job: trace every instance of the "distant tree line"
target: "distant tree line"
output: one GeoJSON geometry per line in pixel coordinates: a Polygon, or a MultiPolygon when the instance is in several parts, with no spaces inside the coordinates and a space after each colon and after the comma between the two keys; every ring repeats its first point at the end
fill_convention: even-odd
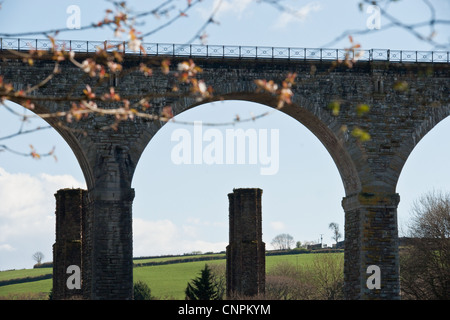
{"type": "MultiPolygon", "coordinates": [[[[317,244],[314,242],[310,242],[306,241],[302,245],[301,241],[295,242],[293,237],[289,234],[284,233],[276,236],[271,242],[272,247],[276,250],[290,250],[294,243],[296,248],[306,247],[307,249],[309,245],[317,244]]],[[[333,238],[336,242],[336,246],[342,237],[338,223],[333,222],[329,224],[329,227],[333,232],[332,240],[333,238]]]]}

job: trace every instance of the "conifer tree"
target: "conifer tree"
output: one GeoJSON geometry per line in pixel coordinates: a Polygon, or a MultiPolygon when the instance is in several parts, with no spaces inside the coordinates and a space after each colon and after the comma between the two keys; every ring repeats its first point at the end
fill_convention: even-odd
{"type": "Polygon", "coordinates": [[[186,300],[219,300],[216,287],[213,281],[213,277],[210,269],[206,263],[204,268],[201,272],[200,276],[192,280],[190,284],[189,282],[185,291],[186,296],[186,300]]]}

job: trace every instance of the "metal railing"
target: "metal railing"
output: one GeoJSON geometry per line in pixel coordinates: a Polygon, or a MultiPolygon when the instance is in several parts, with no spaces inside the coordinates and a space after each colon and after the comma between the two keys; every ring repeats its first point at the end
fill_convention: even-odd
{"type": "MultiPolygon", "coordinates": [[[[95,52],[100,48],[109,51],[118,49],[126,54],[158,56],[185,57],[237,58],[270,59],[311,60],[343,60],[347,57],[353,59],[354,51],[342,49],[271,47],[265,46],[260,47],[250,46],[234,46],[187,44],[164,44],[142,43],[139,52],[130,47],[128,42],[114,41],[91,41],[69,40],[55,40],[55,47],[69,51],[89,53],[95,52]]],[[[378,49],[371,49],[355,52],[360,54],[357,60],[370,61],[413,62],[450,63],[450,51],[423,51],[378,49]]],[[[36,50],[51,50],[52,42],[48,39],[34,39],[0,38],[0,51],[9,49],[21,51],[36,50]]]]}

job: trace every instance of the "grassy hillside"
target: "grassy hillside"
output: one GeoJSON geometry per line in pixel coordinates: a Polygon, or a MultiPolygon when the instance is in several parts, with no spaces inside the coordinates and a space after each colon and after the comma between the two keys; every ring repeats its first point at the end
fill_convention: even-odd
{"type": "MultiPolygon", "coordinates": [[[[210,265],[217,264],[225,264],[225,256],[221,254],[222,259],[217,260],[199,261],[160,265],[136,267],[133,272],[134,281],[142,280],[151,288],[152,294],[160,299],[184,299],[184,291],[188,282],[197,276],[206,263],[210,265]]],[[[0,299],[46,299],[52,287],[52,279],[43,280],[11,285],[0,286],[0,299]]],[[[266,256],[266,271],[268,272],[280,262],[289,262],[299,267],[311,264],[316,254],[312,253],[308,254],[266,256]]],[[[6,271],[0,272],[0,281],[19,278],[31,277],[49,273],[52,273],[52,268],[43,268],[39,269],[29,269],[6,271]]],[[[163,258],[165,257],[142,259],[135,259],[135,263],[163,261],[185,258],[190,259],[193,257],[185,256],[163,258]]],[[[325,253],[328,254],[344,254],[342,253],[325,253]]]]}
{"type": "Polygon", "coordinates": [[[184,299],[184,291],[186,288],[188,282],[199,275],[200,271],[207,262],[208,265],[217,264],[225,264],[225,259],[221,260],[203,261],[156,266],[152,266],[135,268],[133,273],[134,281],[142,280],[150,287],[152,294],[160,299],[184,299]]]}
{"type": "Polygon", "coordinates": [[[15,270],[1,271],[0,274],[0,281],[18,278],[32,277],[46,274],[51,273],[52,273],[52,268],[38,268],[34,269],[27,269],[15,270]]]}

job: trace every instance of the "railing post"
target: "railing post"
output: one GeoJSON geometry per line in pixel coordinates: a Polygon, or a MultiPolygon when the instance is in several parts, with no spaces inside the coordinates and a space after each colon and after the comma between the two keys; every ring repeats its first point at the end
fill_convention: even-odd
{"type": "Polygon", "coordinates": [[[18,40],[18,51],[20,51],[20,37],[18,40]]]}

